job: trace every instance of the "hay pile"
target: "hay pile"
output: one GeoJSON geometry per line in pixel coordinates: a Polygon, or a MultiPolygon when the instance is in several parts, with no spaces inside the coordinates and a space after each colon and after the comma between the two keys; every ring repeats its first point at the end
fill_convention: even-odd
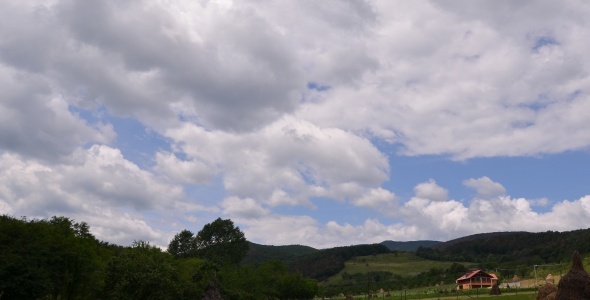
{"type": "Polygon", "coordinates": [[[572,265],[567,274],[563,276],[559,282],[555,300],[590,299],[590,277],[584,269],[582,263],[579,253],[576,250],[573,255],[572,265]]]}
{"type": "Polygon", "coordinates": [[[546,278],[546,280],[545,278],[546,283],[552,283],[554,284],[555,283],[554,276],[553,278],[552,274],[549,274],[546,278]]]}
{"type": "Polygon", "coordinates": [[[556,298],[557,288],[554,284],[550,283],[546,283],[546,284],[540,287],[537,295],[536,300],[555,300],[556,298]]]}
{"type": "Polygon", "coordinates": [[[500,289],[497,283],[493,285],[490,291],[490,295],[500,295],[501,293],[500,289]]]}

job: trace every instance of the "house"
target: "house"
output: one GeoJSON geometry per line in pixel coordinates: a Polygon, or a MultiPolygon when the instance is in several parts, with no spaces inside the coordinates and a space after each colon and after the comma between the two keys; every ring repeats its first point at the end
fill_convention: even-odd
{"type": "Polygon", "coordinates": [[[490,288],[496,284],[498,280],[497,276],[494,274],[489,274],[481,270],[474,270],[465,274],[456,280],[457,285],[457,289],[463,289],[486,288],[490,288]]]}

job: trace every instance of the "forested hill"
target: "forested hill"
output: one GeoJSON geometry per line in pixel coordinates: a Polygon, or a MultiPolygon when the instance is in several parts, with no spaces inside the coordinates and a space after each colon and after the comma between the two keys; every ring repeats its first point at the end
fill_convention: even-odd
{"type": "MultiPolygon", "coordinates": [[[[204,295],[217,294],[215,299],[310,299],[319,294],[317,281],[287,271],[287,267],[279,262],[273,261],[253,267],[238,264],[245,256],[249,245],[240,229],[229,219],[224,220],[220,218],[206,225],[196,234],[184,229],[171,240],[166,251],[145,241],[136,241],[128,248],[99,241],[91,234],[89,226],[84,222],[76,222],[66,217],[53,217],[47,220],[16,218],[6,215],[0,215],[0,299],[5,300],[41,299],[204,299],[204,295]]],[[[303,246],[286,246],[281,250],[300,255],[312,252],[316,249],[303,246]]]]}
{"type": "Polygon", "coordinates": [[[560,262],[569,260],[574,250],[578,250],[582,253],[590,253],[590,229],[583,229],[574,231],[562,232],[549,231],[536,233],[524,232],[499,232],[473,235],[441,243],[430,248],[422,247],[417,250],[416,255],[429,259],[455,261],[472,261],[476,262],[493,261],[497,263],[521,263],[536,264],[560,262]]]}
{"type": "Polygon", "coordinates": [[[433,247],[441,243],[440,241],[425,240],[415,241],[395,241],[387,240],[380,243],[393,251],[397,251],[414,252],[420,247],[433,247]]]}
{"type": "Polygon", "coordinates": [[[466,236],[440,243],[436,245],[430,246],[431,248],[440,250],[444,250],[455,245],[464,243],[468,242],[485,240],[501,238],[504,236],[511,236],[519,234],[527,234],[530,232],[518,231],[514,231],[512,232],[500,232],[482,233],[466,236]]]}
{"type": "Polygon", "coordinates": [[[380,254],[385,253],[389,253],[390,251],[387,247],[381,244],[372,244],[370,245],[359,245],[343,247],[339,247],[321,250],[316,252],[299,257],[295,262],[290,265],[290,270],[297,272],[306,277],[311,277],[318,280],[322,280],[336,274],[345,267],[345,261],[357,256],[363,256],[380,254]]]}
{"type": "Polygon", "coordinates": [[[298,257],[320,251],[309,246],[297,245],[276,246],[268,245],[262,245],[250,242],[250,246],[245,258],[242,260],[242,264],[246,265],[257,266],[271,260],[279,261],[287,265],[289,265],[295,261],[298,257]]]}
{"type": "Polygon", "coordinates": [[[250,249],[242,262],[243,265],[247,265],[256,266],[273,260],[281,262],[288,266],[291,271],[299,273],[306,277],[311,277],[320,280],[327,278],[337,273],[344,268],[344,262],[347,260],[357,256],[364,256],[391,252],[388,248],[382,244],[358,245],[343,247],[338,247],[319,250],[308,246],[297,245],[279,246],[270,246],[250,243],[250,249]]]}

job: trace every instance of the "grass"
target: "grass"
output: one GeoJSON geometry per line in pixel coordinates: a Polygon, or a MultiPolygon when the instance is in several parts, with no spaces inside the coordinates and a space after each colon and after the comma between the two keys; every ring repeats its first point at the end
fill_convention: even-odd
{"type": "MultiPolygon", "coordinates": [[[[405,297],[399,294],[395,294],[390,297],[386,297],[380,296],[374,299],[396,300],[401,299],[431,299],[429,300],[436,299],[446,300],[459,299],[476,299],[499,300],[536,300],[536,292],[528,292],[516,294],[507,294],[495,296],[490,295],[486,294],[487,290],[485,290],[479,295],[474,294],[469,296],[465,295],[448,294],[446,295],[426,295],[419,297],[416,295],[412,295],[408,294],[405,297]]],[[[365,299],[365,296],[355,296],[355,300],[365,299]]],[[[339,299],[338,297],[333,299],[339,299]]]]}
{"type": "MultiPolygon", "coordinates": [[[[324,283],[329,284],[333,283],[341,279],[341,275],[344,271],[350,274],[361,273],[365,273],[375,271],[385,271],[400,275],[404,277],[415,276],[420,273],[429,271],[432,268],[437,268],[446,269],[450,267],[452,262],[433,261],[419,257],[412,253],[406,252],[402,252],[400,253],[390,253],[371,256],[360,256],[345,262],[345,268],[337,274],[327,279],[324,283]]],[[[461,263],[468,267],[471,263],[461,263]]]]}

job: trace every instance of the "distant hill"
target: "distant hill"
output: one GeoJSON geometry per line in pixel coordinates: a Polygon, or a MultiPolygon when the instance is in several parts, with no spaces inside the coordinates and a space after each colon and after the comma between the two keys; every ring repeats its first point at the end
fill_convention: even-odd
{"type": "Polygon", "coordinates": [[[433,247],[441,243],[440,241],[425,240],[417,241],[394,241],[389,240],[379,243],[385,245],[389,250],[396,251],[414,252],[420,247],[433,247]]]}
{"type": "Polygon", "coordinates": [[[500,232],[477,234],[437,244],[430,248],[424,247],[417,248],[416,255],[426,258],[438,260],[457,261],[469,261],[476,262],[491,261],[501,264],[509,263],[518,264],[538,264],[570,261],[573,250],[577,250],[581,253],[590,253],[590,228],[572,231],[562,232],[551,231],[535,233],[525,232],[500,232]]]}
{"type": "Polygon", "coordinates": [[[411,241],[407,242],[385,241],[379,244],[365,245],[359,245],[326,249],[317,249],[307,246],[300,245],[278,246],[268,246],[251,243],[249,252],[242,263],[246,265],[258,265],[271,260],[277,260],[282,262],[292,271],[320,280],[324,280],[339,273],[344,269],[346,261],[358,256],[370,256],[396,251],[415,252],[416,256],[426,259],[440,261],[473,263],[483,266],[502,266],[507,267],[530,266],[536,264],[545,264],[569,261],[574,250],[578,250],[583,254],[590,254],[590,228],[565,232],[550,231],[537,233],[523,232],[498,232],[477,234],[463,237],[445,242],[431,241],[411,241]]]}
{"type": "Polygon", "coordinates": [[[340,272],[345,266],[345,262],[353,257],[373,255],[387,253],[391,252],[387,247],[381,244],[373,244],[369,245],[359,245],[343,247],[338,247],[320,250],[316,252],[298,257],[295,262],[288,266],[290,270],[299,273],[305,277],[311,277],[318,280],[324,280],[340,272]]]}
{"type": "Polygon", "coordinates": [[[325,279],[337,273],[344,268],[344,262],[354,257],[380,254],[391,252],[388,248],[382,244],[358,245],[343,247],[338,247],[319,250],[308,246],[299,245],[277,246],[272,246],[262,245],[250,242],[250,248],[246,256],[241,263],[245,265],[256,266],[271,260],[277,260],[285,264],[291,271],[300,273],[304,276],[314,278],[320,280],[325,279]]]}
{"type": "Polygon", "coordinates": [[[509,237],[522,234],[526,235],[532,233],[521,231],[515,231],[511,232],[501,232],[481,233],[462,237],[444,242],[441,242],[430,247],[434,249],[443,250],[451,248],[457,245],[473,242],[478,242],[484,240],[493,240],[502,239],[502,237],[509,237]]]}
{"type": "Polygon", "coordinates": [[[242,264],[256,266],[271,260],[277,260],[282,262],[286,265],[289,265],[295,261],[298,257],[320,251],[309,246],[299,245],[273,246],[271,245],[262,245],[250,242],[250,248],[246,256],[242,261],[242,264]]]}

